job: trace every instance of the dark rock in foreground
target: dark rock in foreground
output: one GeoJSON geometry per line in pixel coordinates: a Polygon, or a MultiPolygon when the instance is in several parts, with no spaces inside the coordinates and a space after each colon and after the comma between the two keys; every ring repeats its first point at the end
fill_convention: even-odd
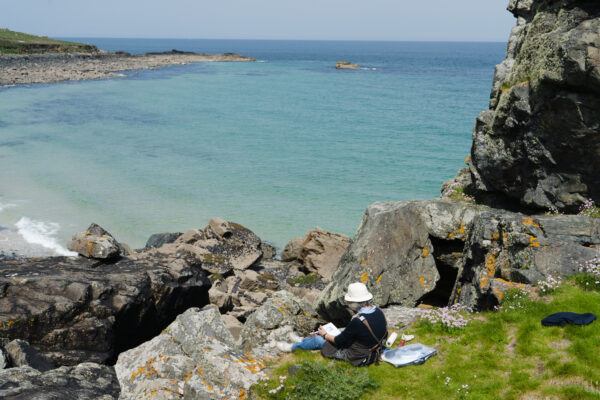
{"type": "Polygon", "coordinates": [[[93,363],[83,363],[72,367],[62,367],[45,372],[41,372],[28,366],[0,370],[0,398],[5,400],[115,400],[119,398],[120,386],[113,368],[93,363]]]}
{"type": "Polygon", "coordinates": [[[208,303],[208,290],[210,283],[203,271],[186,263],[183,259],[177,260],[166,258],[142,259],[138,260],[124,259],[109,263],[83,258],[49,257],[50,258],[4,260],[0,261],[0,337],[24,339],[34,346],[48,359],[57,365],[72,365],[86,361],[104,363],[114,361],[119,352],[135,346],[156,335],[178,314],[192,306],[202,306],[208,303]]]}

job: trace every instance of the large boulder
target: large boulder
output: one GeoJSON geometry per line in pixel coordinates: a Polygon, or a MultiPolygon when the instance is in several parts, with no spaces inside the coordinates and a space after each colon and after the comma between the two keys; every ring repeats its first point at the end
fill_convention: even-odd
{"type": "Polygon", "coordinates": [[[393,305],[412,307],[422,303],[440,306],[450,305],[457,301],[465,305],[484,308],[498,304],[506,290],[531,284],[554,274],[566,276],[576,273],[580,264],[599,255],[600,232],[597,219],[581,216],[531,216],[457,201],[437,200],[389,203],[375,203],[367,209],[353,242],[344,254],[330,283],[325,287],[317,301],[317,311],[328,320],[345,323],[351,315],[345,305],[343,298],[349,284],[358,281],[365,283],[374,296],[375,303],[382,307],[393,305]]]}
{"type": "Polygon", "coordinates": [[[376,203],[367,208],[359,228],[352,242],[340,260],[331,282],[325,287],[317,301],[317,311],[329,320],[345,323],[351,315],[343,299],[349,284],[353,282],[363,282],[373,294],[375,303],[383,307],[394,304],[414,307],[423,296],[435,289],[440,276],[434,256],[434,246],[431,239],[445,239],[452,243],[466,239],[466,230],[481,207],[465,203],[442,200],[384,203],[376,203]]]}
{"type": "Polygon", "coordinates": [[[208,290],[211,285],[204,272],[182,260],[162,258],[132,260],[123,258],[112,262],[102,263],[95,259],[62,257],[5,260],[0,263],[0,337],[26,340],[56,365],[72,365],[87,361],[102,363],[116,359],[118,353],[141,343],[157,334],[172,321],[177,314],[192,306],[202,306],[208,303],[208,290]]]}
{"type": "Polygon", "coordinates": [[[350,238],[345,235],[332,233],[318,227],[308,232],[305,237],[298,257],[309,272],[315,272],[319,274],[325,282],[329,282],[342,255],[351,242],[350,238]]]}
{"type": "Polygon", "coordinates": [[[67,248],[72,251],[76,252],[82,256],[91,258],[102,259],[111,259],[116,258],[122,253],[119,244],[113,236],[97,224],[92,223],[86,231],[77,233],[73,236],[71,242],[68,243],[67,248]]]}
{"type": "Polygon", "coordinates": [[[120,354],[115,368],[122,390],[120,400],[149,398],[156,399],[223,399],[246,398],[251,386],[266,376],[263,371],[270,356],[262,358],[250,352],[244,352],[235,348],[234,339],[222,320],[217,307],[213,305],[201,309],[191,308],[182,314],[158,336],[135,348],[120,354]]]}
{"type": "Polygon", "coordinates": [[[279,291],[268,298],[266,302],[247,318],[240,335],[240,344],[242,348],[249,351],[261,347],[273,347],[276,341],[287,340],[287,333],[294,331],[301,336],[306,336],[318,326],[319,322],[316,318],[317,314],[309,303],[292,295],[292,294],[286,291],[279,291]]]}
{"type": "Polygon", "coordinates": [[[470,171],[480,199],[490,204],[518,210],[545,210],[552,208],[574,212],[589,198],[600,202],[600,61],[600,9],[595,1],[582,1],[574,0],[552,1],[511,0],[509,8],[519,20],[512,32],[507,50],[507,59],[496,68],[489,109],[480,114],[475,124],[471,152],[470,171]]]}
{"type": "Polygon", "coordinates": [[[93,363],[83,363],[70,367],[62,367],[43,372],[28,366],[0,370],[0,398],[6,400],[22,400],[26,399],[45,400],[69,399],[86,400],[118,400],[120,391],[120,387],[113,368],[93,363]]]}

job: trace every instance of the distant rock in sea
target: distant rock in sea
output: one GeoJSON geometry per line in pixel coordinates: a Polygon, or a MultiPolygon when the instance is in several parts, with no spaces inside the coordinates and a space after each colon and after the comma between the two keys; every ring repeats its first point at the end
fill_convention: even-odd
{"type": "Polygon", "coordinates": [[[336,62],[336,64],[335,68],[338,69],[360,69],[361,67],[357,64],[346,61],[339,61],[341,62],[336,62]]]}

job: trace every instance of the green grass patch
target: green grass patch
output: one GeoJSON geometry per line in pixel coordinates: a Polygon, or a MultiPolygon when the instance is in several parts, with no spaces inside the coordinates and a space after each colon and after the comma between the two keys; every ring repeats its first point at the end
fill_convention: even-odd
{"type": "Polygon", "coordinates": [[[86,53],[95,52],[99,52],[96,46],[86,44],[53,39],[41,36],[37,36],[25,33],[17,32],[2,28],[0,31],[0,52],[11,54],[27,54],[53,52],[63,53],[82,52],[86,53]]]}
{"type": "Polygon", "coordinates": [[[361,368],[353,367],[347,363],[324,359],[319,352],[297,351],[287,358],[286,363],[276,366],[266,387],[255,386],[254,394],[260,399],[341,398],[350,399],[479,399],[483,400],[537,398],[568,399],[600,399],[600,320],[586,326],[544,327],[540,321],[550,314],[562,311],[581,313],[590,312],[600,316],[600,293],[579,288],[574,277],[568,280],[551,294],[535,301],[522,291],[514,290],[505,293],[500,310],[472,314],[466,327],[450,331],[446,331],[429,323],[419,322],[410,327],[408,331],[416,337],[411,343],[421,343],[437,349],[438,353],[421,365],[396,368],[386,362],[361,368]],[[290,376],[288,368],[296,364],[310,372],[290,376]],[[313,397],[305,392],[295,391],[300,387],[309,387],[313,397]],[[282,381],[284,385],[276,394],[267,392],[280,386],[282,381]],[[360,383],[360,388],[351,387],[349,381],[360,383]],[[314,374],[330,374],[319,380],[314,374]],[[280,376],[288,377],[280,381],[280,376]]]}

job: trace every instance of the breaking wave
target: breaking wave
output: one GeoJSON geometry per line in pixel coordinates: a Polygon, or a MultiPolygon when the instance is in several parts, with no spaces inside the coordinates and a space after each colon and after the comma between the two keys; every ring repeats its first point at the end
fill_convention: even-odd
{"type": "Polygon", "coordinates": [[[75,256],[78,254],[68,250],[59,244],[54,236],[58,231],[60,227],[59,223],[46,222],[33,220],[27,217],[22,217],[15,225],[18,229],[18,233],[24,238],[26,242],[42,246],[53,251],[59,255],[68,256],[75,256]]]}

